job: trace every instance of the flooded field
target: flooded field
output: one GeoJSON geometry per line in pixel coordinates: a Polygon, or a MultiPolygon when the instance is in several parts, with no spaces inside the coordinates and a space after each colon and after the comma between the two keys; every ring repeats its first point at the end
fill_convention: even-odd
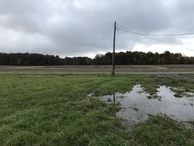
{"type": "Polygon", "coordinates": [[[119,117],[126,119],[130,124],[136,124],[136,123],[144,121],[151,115],[163,114],[168,116],[176,120],[181,121],[187,121],[194,120],[194,95],[191,93],[186,93],[190,95],[191,96],[187,97],[184,96],[180,98],[174,97],[175,93],[169,89],[171,88],[169,87],[163,86],[159,86],[158,90],[157,95],[153,96],[153,97],[148,93],[144,92],[144,91],[141,86],[142,85],[135,85],[132,90],[132,91],[124,93],[125,94],[117,93],[113,94],[115,95],[108,95],[100,97],[103,101],[105,101],[110,104],[113,103],[118,104],[118,105],[121,109],[120,111],[116,113],[116,116],[119,117]]]}
{"type": "MultiPolygon", "coordinates": [[[[84,74],[9,74],[0,74],[1,81],[0,100],[0,146],[17,145],[93,145],[113,145],[117,146],[122,145],[169,145],[173,146],[182,145],[194,145],[194,112],[193,105],[194,81],[182,79],[175,79],[160,77],[149,75],[114,75],[116,76],[102,74],[98,75],[84,74]],[[170,118],[167,116],[151,116],[159,113],[166,114],[174,118],[170,118]],[[92,92],[95,94],[90,94],[91,97],[86,97],[87,94],[92,92]],[[178,119],[185,122],[178,122],[173,119],[178,119]],[[114,93],[116,95],[103,96],[114,93]],[[171,90],[175,92],[177,96],[175,96],[171,90]],[[189,97],[181,97],[184,95],[189,97]],[[185,93],[186,92],[193,92],[193,93],[185,93]],[[178,96],[182,98],[175,98],[178,96]],[[167,85],[172,88],[166,87],[167,85]]],[[[183,75],[189,77],[194,80],[194,75],[183,75]]]]}

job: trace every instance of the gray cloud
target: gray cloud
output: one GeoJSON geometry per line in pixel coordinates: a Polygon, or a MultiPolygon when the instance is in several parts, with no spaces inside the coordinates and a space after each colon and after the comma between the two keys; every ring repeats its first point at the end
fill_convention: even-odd
{"type": "MultiPolygon", "coordinates": [[[[140,0],[126,0],[120,1],[104,0],[54,0],[13,0],[0,0],[0,40],[0,52],[34,52],[48,54],[53,54],[63,56],[76,56],[101,52],[111,51],[112,49],[113,25],[114,21],[121,25],[138,32],[145,33],[151,33],[158,34],[182,32],[194,32],[194,23],[192,20],[194,13],[194,2],[187,0],[183,1],[173,0],[169,2],[168,0],[148,0],[144,1],[140,0]]],[[[161,42],[156,40],[167,41],[180,44],[182,39],[187,39],[187,37],[181,38],[163,38],[159,37],[155,40],[142,36],[137,35],[122,31],[118,25],[117,38],[117,50],[132,50],[135,45],[138,44],[154,45],[159,43],[169,45],[168,43],[161,42]]]]}

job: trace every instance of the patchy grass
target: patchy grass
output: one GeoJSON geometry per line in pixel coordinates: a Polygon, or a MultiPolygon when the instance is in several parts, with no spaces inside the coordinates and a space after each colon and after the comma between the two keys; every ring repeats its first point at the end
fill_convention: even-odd
{"type": "Polygon", "coordinates": [[[193,80],[194,78],[194,74],[186,74],[183,76],[188,76],[192,78],[193,80]]]}
{"type": "MultiPolygon", "coordinates": [[[[115,92],[124,92],[132,89],[133,85],[138,84],[142,84],[146,91],[153,94],[156,92],[155,88],[159,82],[155,82],[156,78],[151,78],[145,75],[115,75],[114,77],[110,75],[32,75],[28,74],[24,75],[14,74],[1,74],[0,91],[0,143],[2,146],[31,145],[88,145],[134,145],[137,137],[136,130],[129,134],[123,127],[120,119],[114,117],[116,112],[119,110],[117,107],[108,105],[98,99],[93,99],[86,98],[87,94],[94,92],[95,95],[111,94],[115,92]]],[[[163,141],[159,139],[162,134],[154,135],[157,128],[161,128],[160,123],[149,122],[143,126],[147,127],[147,131],[143,130],[139,130],[139,134],[141,137],[140,145],[146,144],[150,141],[150,145],[154,145],[158,142],[166,144],[165,141],[173,143],[175,139],[171,139],[165,136],[163,141]],[[147,133],[151,134],[155,138],[152,142],[149,138],[145,143],[147,137],[143,135],[147,133]],[[149,126],[154,126],[155,128],[149,128],[149,126]]],[[[194,138],[186,136],[188,132],[180,131],[180,138],[182,134],[183,139],[174,143],[180,145],[186,143],[184,138],[194,138]]],[[[177,126],[175,122],[173,127],[165,128],[169,131],[175,130],[177,126]]],[[[172,123],[168,118],[167,122],[172,123]]],[[[193,144],[191,139],[189,144],[193,144]]],[[[137,127],[135,130],[142,129],[137,127]]],[[[161,78],[157,80],[163,81],[161,78]]],[[[191,85],[187,87],[194,87],[191,85]]]]}
{"type": "Polygon", "coordinates": [[[134,146],[141,145],[147,146],[154,145],[176,146],[179,145],[194,145],[194,133],[193,129],[187,129],[181,124],[173,120],[168,117],[164,116],[153,116],[149,118],[149,120],[145,123],[139,124],[130,134],[129,138],[130,140],[130,145],[134,146]]]}
{"type": "Polygon", "coordinates": [[[188,96],[193,97],[193,95],[189,95],[188,92],[193,92],[194,94],[194,81],[190,80],[183,79],[179,79],[165,78],[161,78],[153,77],[153,79],[154,83],[152,84],[159,85],[164,85],[172,87],[171,90],[172,90],[176,93],[175,96],[177,97],[188,96]]]}
{"type": "Polygon", "coordinates": [[[194,121],[191,122],[191,123],[193,126],[194,129],[194,121]]]}
{"type": "Polygon", "coordinates": [[[157,92],[157,90],[158,84],[155,83],[153,79],[154,78],[151,78],[147,76],[147,77],[140,81],[140,83],[144,90],[147,92],[152,96],[154,96],[157,92]]]}

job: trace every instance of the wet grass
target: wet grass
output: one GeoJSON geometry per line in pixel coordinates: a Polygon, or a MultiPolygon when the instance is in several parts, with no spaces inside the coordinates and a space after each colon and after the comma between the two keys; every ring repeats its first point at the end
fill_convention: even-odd
{"type": "Polygon", "coordinates": [[[185,76],[188,76],[192,78],[193,80],[194,78],[194,74],[185,74],[185,76]]]}
{"type": "Polygon", "coordinates": [[[145,123],[140,124],[131,132],[129,137],[130,141],[130,145],[134,146],[141,145],[147,146],[154,145],[177,146],[178,145],[194,145],[194,137],[193,133],[194,133],[193,129],[186,129],[181,123],[177,123],[177,122],[173,120],[168,117],[164,116],[161,116],[157,115],[159,116],[154,116],[150,117],[148,121],[145,123]]]}
{"type": "MultiPolygon", "coordinates": [[[[157,128],[161,128],[161,123],[149,122],[134,129],[133,133],[128,133],[122,125],[121,119],[115,118],[115,113],[119,110],[117,107],[108,105],[98,99],[85,97],[92,92],[96,95],[100,95],[111,94],[115,92],[124,92],[132,89],[134,84],[141,83],[145,90],[153,94],[156,92],[155,88],[159,82],[155,82],[156,78],[150,78],[149,76],[141,75],[118,75],[114,76],[108,75],[32,75],[28,74],[24,75],[14,74],[1,74],[0,91],[0,143],[2,146],[31,145],[81,145],[136,145],[137,137],[137,133],[142,137],[138,144],[143,145],[149,143],[149,145],[155,145],[157,141],[164,145],[169,143],[173,146],[174,139],[171,139],[166,136],[161,141],[162,134],[176,134],[174,130],[179,126],[174,122],[172,127],[167,127],[165,132],[157,135],[155,132],[157,128]],[[146,133],[153,136],[147,140],[146,133]],[[141,126],[147,127],[144,131],[141,127],[141,126]],[[153,141],[149,140],[154,137],[153,141]]],[[[188,144],[193,144],[192,137],[187,137],[187,132],[190,133],[190,131],[180,131],[185,128],[179,128],[180,136],[191,139],[188,144]]],[[[183,138],[174,144],[182,145],[186,143],[186,139],[183,138]]],[[[171,122],[169,118],[163,117],[162,121],[167,124],[171,122]]],[[[159,121],[161,120],[160,117],[156,117],[159,121]]],[[[193,85],[188,85],[188,87],[193,87],[193,85]]]]}
{"type": "Polygon", "coordinates": [[[189,96],[187,97],[193,97],[193,95],[189,95],[188,92],[190,92],[194,93],[194,82],[193,80],[183,79],[179,78],[181,79],[164,78],[160,78],[154,77],[153,76],[154,84],[170,86],[172,91],[173,91],[177,94],[174,95],[177,97],[189,96]]]}
{"type": "Polygon", "coordinates": [[[104,145],[108,144],[113,145],[118,145],[127,144],[125,132],[122,128],[121,124],[118,119],[113,118],[113,113],[110,111],[105,103],[97,99],[90,99],[86,98],[87,94],[93,92],[98,95],[108,94],[117,91],[125,91],[131,89],[138,79],[138,76],[117,76],[113,77],[109,75],[18,75],[12,74],[14,75],[0,75],[1,80],[0,85],[1,86],[0,93],[0,140],[1,145],[104,145]]]}
{"type": "Polygon", "coordinates": [[[191,123],[193,126],[194,129],[194,121],[191,122],[191,123]]]}

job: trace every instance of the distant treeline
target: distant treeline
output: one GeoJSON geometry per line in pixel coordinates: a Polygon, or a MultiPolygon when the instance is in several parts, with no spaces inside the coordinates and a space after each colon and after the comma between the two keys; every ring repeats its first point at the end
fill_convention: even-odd
{"type": "Polygon", "coordinates": [[[33,66],[50,65],[58,65],[60,64],[60,60],[59,56],[50,55],[46,55],[33,53],[34,54],[28,53],[12,53],[8,54],[4,53],[0,53],[0,65],[18,65],[33,66]]]}
{"type": "MultiPolygon", "coordinates": [[[[128,51],[126,52],[120,52],[115,54],[115,64],[118,65],[150,65],[175,64],[190,64],[194,63],[194,57],[190,57],[184,56],[183,57],[181,53],[171,53],[168,51],[163,52],[165,53],[158,54],[160,53],[156,53],[148,52],[149,53],[139,52],[135,51],[135,52],[128,51]]],[[[103,64],[108,65],[112,63],[111,57],[112,59],[112,53],[109,52],[104,55],[96,55],[96,56],[93,61],[94,61],[95,64],[103,64]]]]}
{"type": "MultiPolygon", "coordinates": [[[[111,65],[112,63],[112,54],[113,53],[109,52],[105,54],[98,54],[92,59],[93,58],[83,57],[66,57],[63,59],[58,56],[50,55],[46,55],[34,53],[12,53],[8,54],[4,53],[0,53],[0,65],[19,65],[32,66],[53,65],[111,65]]],[[[134,51],[136,52],[128,51],[126,52],[120,52],[115,54],[115,64],[118,65],[146,65],[173,64],[193,64],[194,62],[194,57],[190,57],[184,56],[183,57],[181,53],[170,53],[169,51],[165,51],[163,54],[148,52],[149,53],[140,52],[134,51]]]]}

